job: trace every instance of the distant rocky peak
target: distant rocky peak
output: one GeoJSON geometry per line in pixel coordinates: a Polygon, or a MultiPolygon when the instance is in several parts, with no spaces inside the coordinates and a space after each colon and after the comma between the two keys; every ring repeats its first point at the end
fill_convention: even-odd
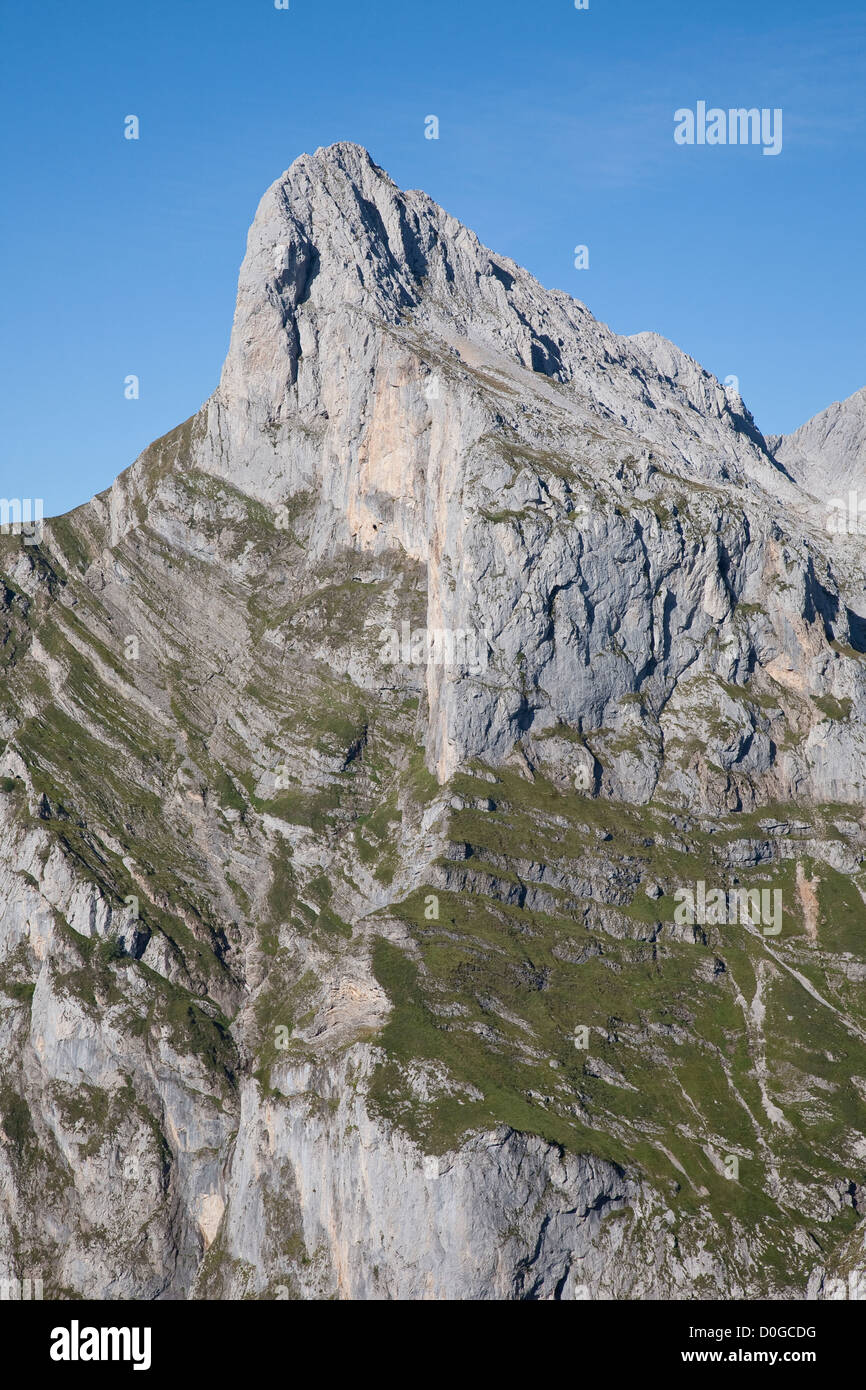
{"type": "Polygon", "coordinates": [[[775,437],[772,442],[775,457],[803,488],[822,500],[828,500],[836,494],[852,490],[860,492],[866,507],[866,386],[841,402],[835,402],[787,436],[775,437]]]}

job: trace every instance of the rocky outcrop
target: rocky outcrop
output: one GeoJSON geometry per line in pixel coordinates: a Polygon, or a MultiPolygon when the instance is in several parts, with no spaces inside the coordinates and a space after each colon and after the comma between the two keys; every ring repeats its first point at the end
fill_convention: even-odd
{"type": "Polygon", "coordinates": [[[866,386],[842,402],[835,402],[789,435],[776,437],[770,441],[775,459],[784,466],[804,489],[825,502],[837,495],[847,500],[846,493],[852,489],[861,493],[866,487],[866,386]]]}

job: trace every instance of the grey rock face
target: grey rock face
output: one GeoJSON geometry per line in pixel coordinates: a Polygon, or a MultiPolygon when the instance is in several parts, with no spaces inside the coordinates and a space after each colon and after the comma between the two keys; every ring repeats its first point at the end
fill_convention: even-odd
{"type": "Polygon", "coordinates": [[[835,402],[789,435],[772,440],[774,456],[805,490],[824,501],[835,495],[844,495],[851,489],[866,490],[866,386],[842,402],[835,402]]]}
{"type": "MultiPolygon", "coordinates": [[[[5,1049],[0,1067],[0,1269],[47,1274],[56,1293],[112,1297],[505,1298],[816,1296],[855,1259],[866,1154],[866,1020],[853,988],[862,977],[866,676],[860,538],[830,536],[791,445],[763,439],[743,401],[657,334],[619,338],[564,292],[548,291],[418,192],[402,192],[359,146],[341,144],[298,159],[264,196],[248,237],[229,352],[217,391],[192,419],[150,447],[104,495],[49,526],[43,547],[0,538],[3,694],[0,767],[0,982],[5,1049]],[[698,878],[725,889],[768,884],[784,895],[784,931],[770,940],[750,921],[686,923],[674,916],[675,892],[698,878]],[[822,1225],[822,1265],[805,1222],[822,1225]]],[[[806,428],[797,450],[837,449],[840,478],[859,448],[855,408],[843,429],[806,428]]]]}
{"type": "Polygon", "coordinates": [[[592,1297],[653,1297],[679,1283],[686,1294],[696,1279],[721,1275],[721,1267],[696,1239],[691,1254],[675,1254],[663,1204],[613,1166],[593,1158],[573,1157],[537,1138],[503,1130],[476,1135],[455,1153],[427,1157],[420,1168],[414,1144],[373,1122],[358,1097],[358,1083],[370,1075],[370,1053],[348,1054],[341,1064],[317,1075],[307,1067],[282,1070],[277,1085],[282,1105],[265,1107],[255,1086],[242,1094],[241,1144],[236,1147],[231,1175],[232,1203],[220,1237],[233,1271],[229,1292],[234,1296],[454,1299],[584,1299],[592,1297]],[[621,1217],[638,1214],[651,1258],[637,1262],[619,1257],[630,1246],[621,1217]],[[291,1235],[297,1220],[310,1260],[301,1263],[268,1215],[279,1209],[291,1235]],[[294,1202],[286,1206],[287,1178],[294,1202]]]}

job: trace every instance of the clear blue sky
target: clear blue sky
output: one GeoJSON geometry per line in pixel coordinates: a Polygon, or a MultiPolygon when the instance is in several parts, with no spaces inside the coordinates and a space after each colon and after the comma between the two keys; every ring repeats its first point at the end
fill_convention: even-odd
{"type": "Polygon", "coordinates": [[[364,143],[401,186],[423,188],[491,246],[526,265],[545,284],[572,292],[619,333],[653,329],[674,340],[720,377],[734,373],[761,429],[782,433],[866,383],[864,240],[866,225],[866,17],[861,0],[731,0],[716,4],[663,0],[591,0],[588,11],[576,11],[572,0],[295,0],[282,12],[269,0],[88,0],[75,4],[7,4],[0,25],[0,99],[3,187],[2,461],[0,495],[44,497],[46,515],[68,509],[109,484],[149,441],[193,413],[215,386],[227,344],[246,231],[263,190],[300,153],[343,138],[364,143]],[[784,144],[777,158],[750,147],[677,147],[673,111],[702,100],[712,105],[783,108],[784,144]],[[122,138],[127,114],[141,118],[140,140],[122,138]],[[590,269],[573,268],[577,243],[590,246],[590,269]],[[140,400],[124,399],[126,375],[140,377],[140,400]],[[440,118],[440,140],[424,139],[424,117],[440,118]]]}

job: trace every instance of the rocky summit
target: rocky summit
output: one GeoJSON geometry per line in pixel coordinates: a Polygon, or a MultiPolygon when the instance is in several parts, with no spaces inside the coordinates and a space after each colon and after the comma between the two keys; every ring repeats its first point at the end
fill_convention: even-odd
{"type": "Polygon", "coordinates": [[[564,292],[547,290],[418,191],[402,192],[358,145],[340,144],[298,158],[264,195],[248,237],[229,352],[217,390],[194,416],[149,447],[108,490],[68,515],[0,539],[2,702],[0,709],[0,1278],[43,1280],[45,1298],[659,1299],[828,1297],[866,1267],[866,611],[862,533],[827,525],[828,493],[866,487],[864,391],[784,439],[765,439],[740,396],[655,333],[619,337],[564,292]]]}

